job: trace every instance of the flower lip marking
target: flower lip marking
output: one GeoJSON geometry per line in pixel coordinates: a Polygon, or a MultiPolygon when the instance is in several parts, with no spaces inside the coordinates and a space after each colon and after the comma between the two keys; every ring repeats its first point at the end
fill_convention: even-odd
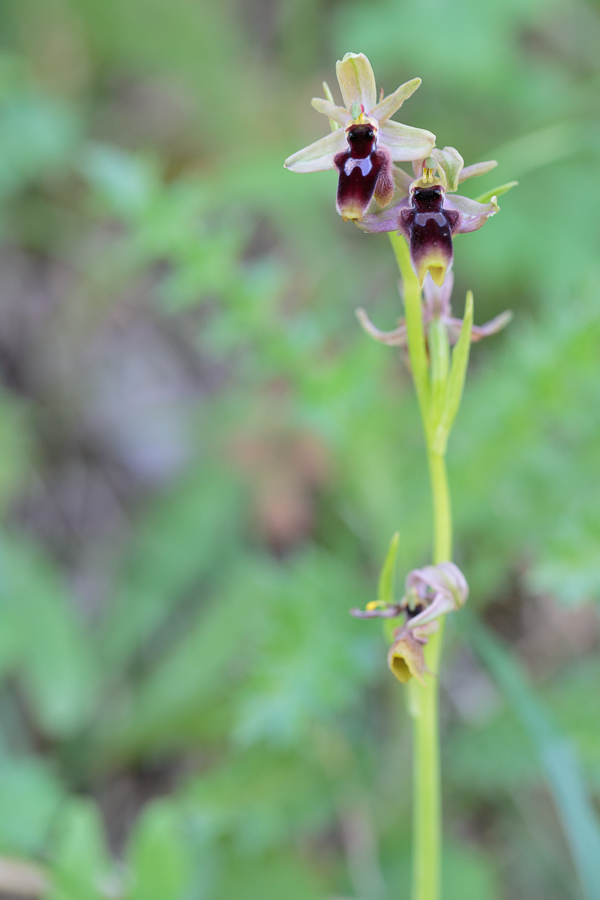
{"type": "Polygon", "coordinates": [[[413,208],[417,210],[418,214],[434,212],[438,212],[442,210],[444,193],[441,185],[436,185],[430,188],[417,187],[413,189],[412,196],[412,202],[413,208]]]}
{"type": "Polygon", "coordinates": [[[375,149],[376,145],[376,134],[374,128],[369,124],[357,124],[351,126],[346,133],[346,137],[349,147],[351,155],[355,159],[368,157],[375,149]]]}
{"type": "Polygon", "coordinates": [[[393,192],[393,180],[391,159],[388,150],[377,150],[377,127],[369,122],[350,123],[346,130],[347,150],[336,155],[334,161],[339,173],[337,200],[337,207],[344,220],[361,220],[374,194],[378,202],[389,201],[393,192]]]}
{"type": "Polygon", "coordinates": [[[440,184],[425,188],[417,185],[411,192],[411,208],[400,210],[399,224],[409,241],[411,257],[415,265],[420,282],[424,280],[425,274],[429,270],[435,283],[441,286],[447,269],[451,267],[453,255],[452,233],[458,220],[458,213],[444,209],[444,190],[440,184]]]}

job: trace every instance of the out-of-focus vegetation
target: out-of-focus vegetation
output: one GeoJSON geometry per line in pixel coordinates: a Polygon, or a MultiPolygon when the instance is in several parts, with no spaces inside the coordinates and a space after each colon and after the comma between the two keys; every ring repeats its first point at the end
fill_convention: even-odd
{"type": "Polygon", "coordinates": [[[371,598],[391,532],[401,530],[401,573],[429,558],[429,500],[415,400],[402,360],[361,334],[353,312],[361,304],[380,327],[392,327],[400,312],[394,263],[386,237],[364,235],[335,215],[335,174],[293,175],[281,168],[284,157],[325,133],[327,123],[308,104],[345,50],[367,52],[386,91],[419,74],[424,84],[403,109],[402,121],[432,130],[471,162],[497,157],[501,167],[476,185],[476,193],[516,178],[521,185],[501,200],[502,212],[478,233],[456,239],[456,309],[473,288],[477,322],[512,307],[516,317],[506,333],[474,348],[463,408],[449,449],[459,560],[471,584],[471,608],[504,643],[504,670],[472,648],[462,612],[451,626],[443,679],[443,753],[446,845],[445,900],[582,899],[580,846],[584,837],[593,863],[594,807],[600,795],[600,669],[597,601],[600,594],[600,166],[600,8],[591,2],[520,0],[488,5],[471,0],[214,3],[198,0],[6,0],[0,13],[0,494],[3,512],[0,563],[0,875],[6,897],[37,890],[45,879],[50,900],[333,900],[383,900],[404,896],[409,875],[410,737],[402,693],[387,671],[379,626],[350,619],[348,609],[371,598]],[[547,761],[524,670],[566,756],[547,761]],[[572,805],[564,773],[576,775],[582,803],[572,805]]]}

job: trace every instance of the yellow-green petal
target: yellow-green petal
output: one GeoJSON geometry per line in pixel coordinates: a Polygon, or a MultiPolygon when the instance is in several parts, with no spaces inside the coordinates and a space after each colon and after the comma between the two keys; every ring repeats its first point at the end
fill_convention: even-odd
{"type": "Polygon", "coordinates": [[[460,216],[458,223],[455,228],[453,233],[468,233],[479,229],[485,222],[490,217],[494,215],[499,211],[499,207],[494,196],[489,203],[482,203],[463,196],[454,194],[452,196],[446,195],[444,207],[458,212],[460,216]]]}
{"type": "Polygon", "coordinates": [[[351,117],[347,110],[321,98],[313,98],[311,101],[311,105],[320,113],[326,116],[342,127],[345,126],[351,117]]]}
{"type": "Polygon", "coordinates": [[[416,90],[421,85],[421,78],[415,78],[410,81],[403,84],[393,93],[385,97],[370,110],[369,115],[377,120],[381,124],[387,121],[416,90]]]}
{"type": "Polygon", "coordinates": [[[463,169],[459,176],[458,181],[460,183],[471,177],[483,175],[495,168],[498,164],[496,160],[490,160],[468,166],[463,169]]]}
{"type": "Polygon", "coordinates": [[[366,113],[376,104],[376,84],[374,74],[370,62],[364,54],[346,53],[342,60],[336,63],[336,72],[341,92],[346,107],[349,111],[353,103],[362,104],[366,113]]]}
{"type": "Polygon", "coordinates": [[[393,161],[400,161],[421,160],[429,155],[435,143],[435,135],[428,131],[388,120],[379,127],[379,139],[390,151],[393,161]]]}
{"type": "Polygon", "coordinates": [[[464,161],[462,157],[454,147],[446,147],[442,150],[437,148],[431,151],[431,156],[435,161],[440,176],[446,189],[452,192],[457,190],[460,174],[464,166],[464,161]]]}
{"type": "Polygon", "coordinates": [[[335,168],[334,161],[335,155],[346,148],[346,138],[343,130],[339,129],[329,134],[325,137],[304,148],[292,155],[285,161],[284,166],[294,172],[305,173],[325,170],[335,168]]]}

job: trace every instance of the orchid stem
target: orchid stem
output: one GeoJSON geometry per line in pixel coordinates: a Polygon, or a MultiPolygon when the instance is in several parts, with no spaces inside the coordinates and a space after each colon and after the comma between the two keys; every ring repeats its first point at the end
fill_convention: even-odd
{"type": "MultiPolygon", "coordinates": [[[[438,677],[443,640],[444,623],[442,618],[438,631],[431,636],[425,650],[426,663],[433,675],[426,686],[413,679],[409,685],[409,707],[413,721],[413,855],[412,900],[440,900],[441,871],[441,795],[438,726],[438,677]]],[[[448,350],[447,335],[444,330],[430,345],[432,382],[430,377],[422,314],[420,285],[411,265],[408,247],[402,236],[391,233],[390,238],[402,278],[409,356],[425,434],[433,508],[433,564],[450,561],[452,554],[452,526],[450,496],[446,469],[445,454],[434,450],[435,421],[434,416],[436,372],[447,373],[448,350]]]]}

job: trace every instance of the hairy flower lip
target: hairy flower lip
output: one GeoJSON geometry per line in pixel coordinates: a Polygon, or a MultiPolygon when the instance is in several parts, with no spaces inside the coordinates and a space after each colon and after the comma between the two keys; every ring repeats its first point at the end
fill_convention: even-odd
{"type": "Polygon", "coordinates": [[[351,123],[347,131],[347,150],[335,155],[334,162],[339,172],[336,204],[338,212],[344,220],[360,221],[374,196],[379,206],[385,206],[392,199],[394,191],[394,181],[392,171],[392,162],[387,148],[378,146],[376,129],[366,120],[359,124],[351,123]]]}
{"type": "Polygon", "coordinates": [[[451,267],[453,259],[452,234],[458,220],[458,213],[444,209],[444,190],[441,184],[424,185],[419,182],[410,190],[410,208],[400,209],[398,225],[409,243],[412,264],[421,285],[428,271],[437,285],[442,285],[447,270],[451,267]]]}

